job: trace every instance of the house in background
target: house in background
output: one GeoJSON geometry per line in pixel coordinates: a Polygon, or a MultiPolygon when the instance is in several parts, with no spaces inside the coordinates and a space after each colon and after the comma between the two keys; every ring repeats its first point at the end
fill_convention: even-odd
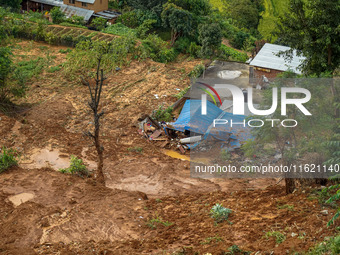
{"type": "Polygon", "coordinates": [[[277,75],[286,71],[291,71],[297,74],[301,74],[299,67],[306,58],[302,56],[297,56],[296,50],[293,50],[292,58],[288,58],[284,56],[278,54],[292,49],[289,47],[267,43],[266,43],[250,63],[249,73],[250,83],[253,87],[264,87],[266,83],[270,82],[272,80],[277,77],[277,75]]]}
{"type": "Polygon", "coordinates": [[[26,11],[32,10],[44,12],[45,11],[50,11],[54,7],[59,7],[65,14],[68,19],[74,15],[85,17],[84,18],[85,23],[90,23],[91,19],[95,17],[101,17],[107,20],[108,22],[113,23],[120,14],[120,13],[108,10],[108,0],[24,0],[22,3],[22,9],[26,11]]]}

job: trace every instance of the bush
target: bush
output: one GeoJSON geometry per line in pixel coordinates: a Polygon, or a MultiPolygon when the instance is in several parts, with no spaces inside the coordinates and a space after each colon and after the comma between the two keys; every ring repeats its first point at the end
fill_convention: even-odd
{"type": "Polygon", "coordinates": [[[210,212],[212,218],[214,218],[215,222],[218,223],[225,221],[228,221],[230,223],[228,220],[229,215],[232,213],[232,210],[228,208],[223,207],[221,204],[217,204],[213,206],[210,212]]]}
{"type": "Polygon", "coordinates": [[[71,158],[71,163],[69,168],[63,169],[58,170],[63,173],[73,174],[77,175],[81,177],[88,177],[89,175],[89,173],[87,169],[82,160],[82,159],[77,158],[77,157],[72,155],[71,158]]]}
{"type": "Polygon", "coordinates": [[[197,45],[195,42],[191,42],[189,48],[188,47],[188,52],[190,55],[191,56],[195,58],[199,57],[200,55],[201,50],[201,46],[197,45]]]}
{"type": "Polygon", "coordinates": [[[237,32],[233,39],[230,42],[232,46],[238,49],[242,49],[245,43],[250,36],[248,33],[242,31],[238,31],[240,32],[237,32]]]}
{"type": "Polygon", "coordinates": [[[199,78],[203,73],[205,69],[205,66],[203,64],[199,64],[194,67],[194,69],[187,75],[191,78],[199,78]]]}
{"type": "Polygon", "coordinates": [[[172,115],[172,111],[173,111],[172,107],[169,107],[165,109],[164,110],[163,105],[160,105],[157,110],[154,110],[152,114],[152,118],[158,121],[162,121],[169,122],[173,120],[172,115]]]}
{"type": "Polygon", "coordinates": [[[317,245],[313,248],[310,249],[308,253],[305,254],[308,255],[312,255],[331,254],[340,254],[340,235],[337,235],[337,236],[325,239],[325,241],[317,245]]]}
{"type": "MultiPolygon", "coordinates": [[[[174,47],[175,51],[179,53],[189,53],[189,48],[191,45],[190,39],[186,37],[182,37],[180,38],[175,42],[174,47]]],[[[192,42],[192,43],[196,44],[193,42],[192,42]]]]}
{"type": "Polygon", "coordinates": [[[137,13],[134,11],[129,11],[131,12],[126,12],[122,14],[122,15],[118,17],[116,21],[117,23],[121,23],[128,27],[133,28],[135,28],[139,26],[139,23],[137,13]]]}
{"type": "Polygon", "coordinates": [[[144,39],[149,31],[153,28],[153,24],[154,24],[158,21],[154,20],[145,20],[137,29],[137,36],[142,39],[144,39]]]}
{"type": "Polygon", "coordinates": [[[134,29],[132,29],[126,26],[121,23],[118,23],[111,25],[104,29],[102,32],[115,35],[123,36],[130,35],[128,34],[136,35],[136,30],[134,29]]]}
{"type": "Polygon", "coordinates": [[[222,60],[227,60],[230,58],[235,61],[244,62],[245,62],[249,59],[248,58],[247,54],[242,52],[238,52],[238,51],[234,49],[222,44],[219,50],[219,58],[224,59],[222,60]]]}
{"type": "Polygon", "coordinates": [[[99,31],[103,31],[101,30],[105,29],[107,21],[107,20],[101,17],[97,17],[93,19],[91,23],[91,25],[97,29],[99,31]]]}
{"type": "Polygon", "coordinates": [[[173,48],[169,49],[167,48],[168,44],[157,36],[158,35],[149,35],[147,38],[142,41],[142,46],[141,44],[140,49],[142,52],[142,57],[150,57],[152,60],[163,63],[167,63],[173,61],[177,56],[177,55],[173,48]]]}
{"type": "Polygon", "coordinates": [[[0,173],[1,173],[13,166],[17,165],[18,161],[16,155],[16,151],[12,149],[7,149],[4,147],[2,148],[2,152],[0,155],[0,173]]]}
{"type": "Polygon", "coordinates": [[[59,7],[55,7],[51,9],[50,13],[52,20],[54,24],[59,24],[65,21],[66,19],[66,18],[65,14],[61,11],[59,7]]]}

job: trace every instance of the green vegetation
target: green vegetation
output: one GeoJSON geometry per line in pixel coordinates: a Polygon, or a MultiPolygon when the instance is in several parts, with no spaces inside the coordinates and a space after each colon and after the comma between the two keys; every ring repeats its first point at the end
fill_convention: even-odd
{"type": "Polygon", "coordinates": [[[133,152],[142,153],[143,152],[143,148],[141,147],[135,146],[137,147],[130,147],[127,149],[129,152],[133,152]]]}
{"type": "Polygon", "coordinates": [[[263,38],[271,42],[274,42],[277,38],[277,36],[273,35],[274,30],[275,32],[276,27],[276,23],[278,20],[279,16],[280,16],[284,15],[287,10],[288,12],[288,8],[289,0],[264,0],[264,9],[265,9],[261,14],[262,18],[259,23],[258,29],[263,38]]]}
{"type": "Polygon", "coordinates": [[[107,21],[105,21],[107,20],[101,17],[97,17],[93,19],[91,23],[91,25],[97,29],[99,31],[103,30],[106,26],[107,21]]]}
{"type": "Polygon", "coordinates": [[[61,70],[61,67],[59,66],[52,66],[54,67],[50,67],[48,70],[49,73],[53,73],[61,70]]]}
{"type": "Polygon", "coordinates": [[[286,236],[280,232],[278,231],[270,231],[266,233],[265,236],[268,240],[270,237],[274,237],[277,244],[281,244],[282,243],[286,240],[286,236]]]}
{"type": "Polygon", "coordinates": [[[66,21],[66,17],[64,13],[64,12],[61,11],[59,7],[55,7],[51,9],[50,13],[52,20],[54,24],[59,24],[65,21],[66,21]]]}
{"type": "Polygon", "coordinates": [[[172,121],[172,111],[173,111],[172,107],[164,108],[163,109],[163,105],[160,105],[157,110],[154,110],[152,114],[152,118],[158,121],[163,121],[168,122],[172,121]]]}
{"type": "Polygon", "coordinates": [[[340,254],[340,235],[338,235],[334,237],[326,237],[324,241],[309,250],[306,254],[307,255],[315,255],[334,254],[340,254]]]}
{"type": "Polygon", "coordinates": [[[228,208],[223,207],[221,204],[217,204],[213,206],[210,212],[211,216],[215,221],[215,223],[220,223],[224,221],[228,221],[230,224],[230,221],[228,219],[229,216],[232,212],[232,210],[228,208]]]}
{"type": "Polygon", "coordinates": [[[224,240],[218,235],[217,235],[213,237],[208,237],[204,239],[206,240],[199,243],[202,245],[208,244],[221,242],[224,240]]]}
{"type": "Polygon", "coordinates": [[[245,251],[241,249],[236,245],[232,245],[232,246],[228,248],[228,252],[224,252],[221,254],[226,255],[250,255],[251,253],[252,252],[245,251]]]}
{"type": "Polygon", "coordinates": [[[110,34],[122,36],[131,35],[136,35],[136,30],[130,28],[126,26],[121,23],[117,23],[112,25],[111,25],[106,28],[102,30],[102,32],[110,34]]]}
{"type": "Polygon", "coordinates": [[[223,161],[227,161],[231,159],[231,154],[228,150],[224,149],[222,149],[221,148],[220,157],[223,161]]]}
{"type": "Polygon", "coordinates": [[[203,73],[205,69],[205,66],[203,64],[199,64],[195,66],[193,70],[189,72],[188,76],[191,78],[196,79],[194,78],[199,78],[203,73]]]}
{"type": "Polygon", "coordinates": [[[186,87],[186,88],[182,90],[178,93],[175,95],[173,96],[176,97],[178,99],[180,99],[188,92],[191,87],[192,86],[190,86],[186,87]]]}
{"type": "Polygon", "coordinates": [[[163,220],[160,216],[159,217],[156,213],[155,218],[150,219],[146,224],[149,228],[154,229],[156,229],[159,225],[167,227],[173,225],[173,223],[167,221],[163,221],[163,220]]]}
{"type": "Polygon", "coordinates": [[[278,205],[277,208],[280,209],[286,209],[290,211],[294,211],[294,205],[285,204],[283,205],[278,205]]]}
{"type": "Polygon", "coordinates": [[[2,147],[2,150],[0,154],[0,173],[4,172],[5,171],[11,167],[17,165],[18,161],[16,154],[17,154],[15,150],[11,149],[8,149],[4,147],[2,147]]]}
{"type": "Polygon", "coordinates": [[[71,158],[71,163],[69,168],[58,170],[62,173],[65,173],[70,174],[77,175],[83,178],[86,177],[88,177],[90,175],[87,169],[82,160],[82,159],[77,158],[77,157],[72,155],[71,158]]]}

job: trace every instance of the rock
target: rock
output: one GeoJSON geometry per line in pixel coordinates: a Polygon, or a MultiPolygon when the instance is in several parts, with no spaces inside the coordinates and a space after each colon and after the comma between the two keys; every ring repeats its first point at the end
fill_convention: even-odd
{"type": "Polygon", "coordinates": [[[323,215],[328,215],[328,210],[322,210],[320,213],[323,215]]]}

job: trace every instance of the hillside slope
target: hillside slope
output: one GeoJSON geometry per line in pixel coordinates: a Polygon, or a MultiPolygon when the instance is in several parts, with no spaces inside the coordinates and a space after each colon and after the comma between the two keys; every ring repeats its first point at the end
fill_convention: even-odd
{"type": "Polygon", "coordinates": [[[277,19],[280,15],[284,14],[285,12],[288,8],[288,4],[289,0],[264,0],[265,11],[262,14],[262,20],[261,20],[258,28],[259,32],[263,35],[264,39],[268,40],[272,42],[276,39],[272,34],[275,28],[275,23],[277,19]]]}

